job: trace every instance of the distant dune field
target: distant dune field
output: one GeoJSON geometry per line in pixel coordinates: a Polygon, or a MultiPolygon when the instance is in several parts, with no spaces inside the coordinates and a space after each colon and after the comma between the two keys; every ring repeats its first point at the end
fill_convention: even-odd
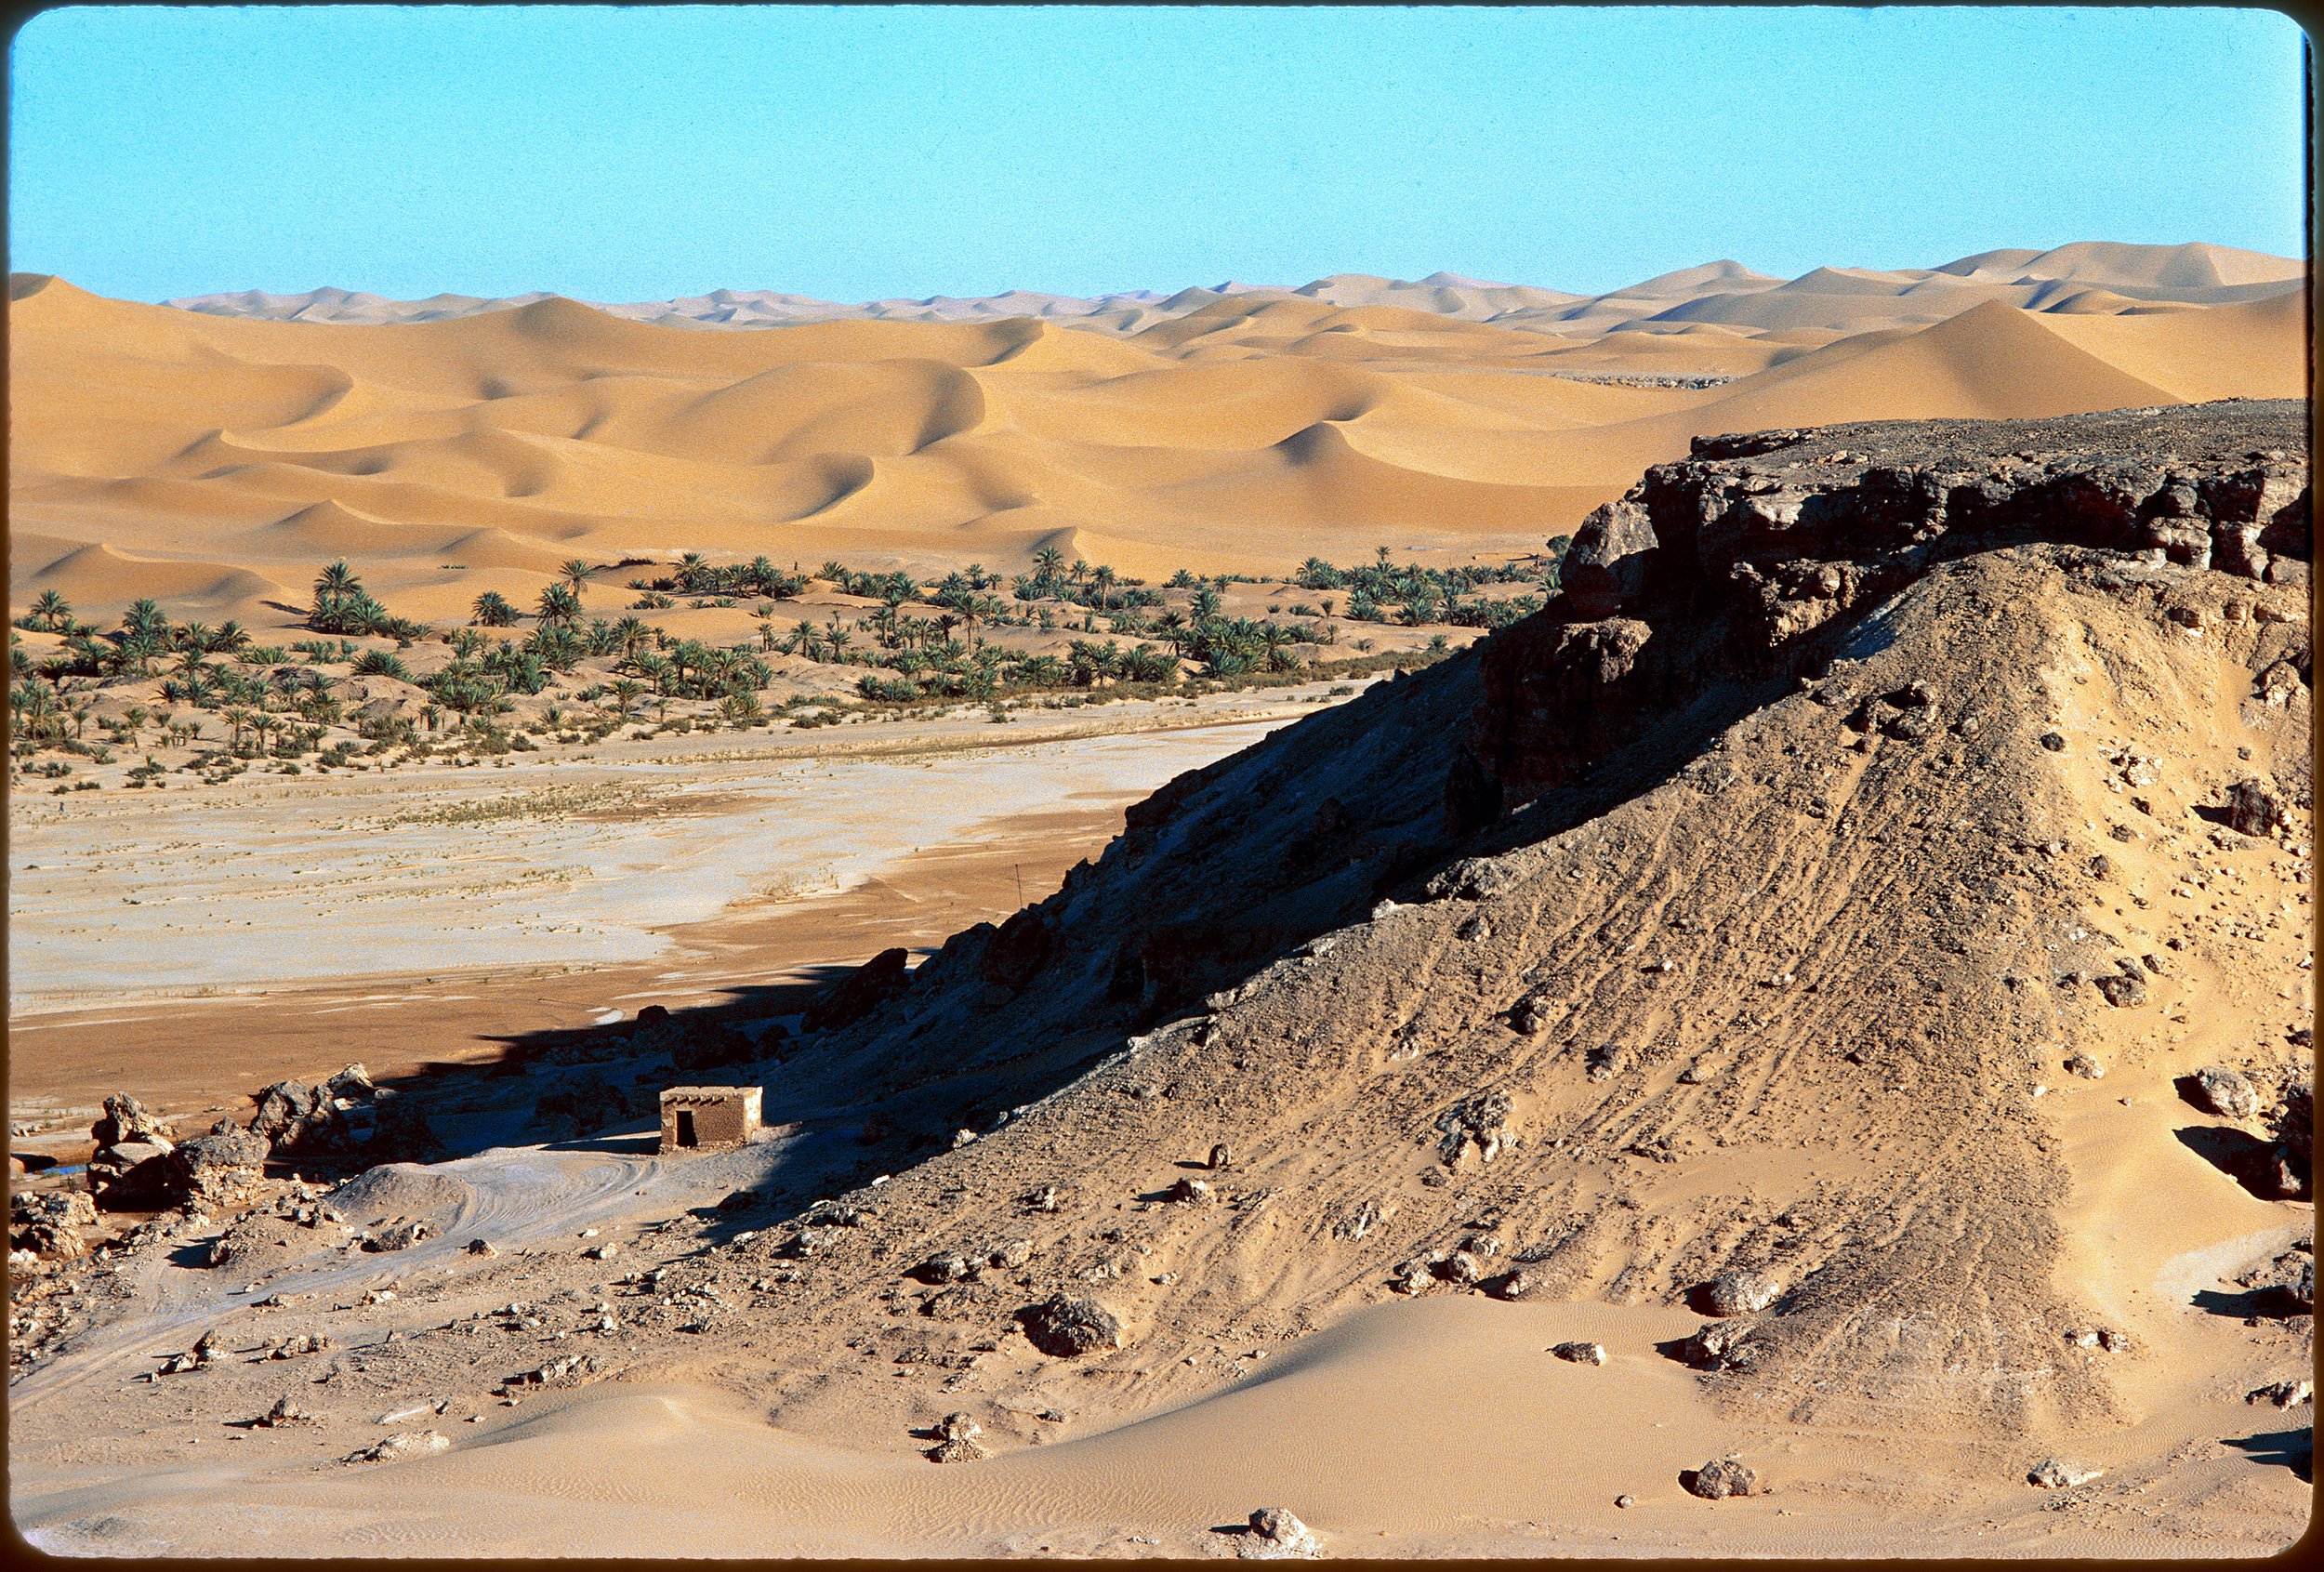
{"type": "Polygon", "coordinates": [[[278,625],[321,563],[344,556],[400,614],[453,618],[486,588],[529,604],[561,560],[705,554],[929,568],[975,560],[1013,572],[1043,545],[1135,575],[1291,568],[1311,553],[1350,561],[1380,546],[1446,563],[1529,551],[1704,433],[1869,418],[2044,416],[2240,396],[2300,396],[2305,390],[2304,264],[2215,247],[2087,244],[1974,256],[1933,271],[1820,270],[1788,283],[1719,262],[1593,297],[1438,275],[1417,283],[1340,276],[1289,291],[1236,286],[1081,300],[1033,295],[850,307],[759,293],[598,309],[557,297],[395,302],[335,291],[144,305],[96,297],[53,277],[17,275],[10,303],[12,601],[54,588],[89,614],[148,594],[214,617],[278,625]]]}

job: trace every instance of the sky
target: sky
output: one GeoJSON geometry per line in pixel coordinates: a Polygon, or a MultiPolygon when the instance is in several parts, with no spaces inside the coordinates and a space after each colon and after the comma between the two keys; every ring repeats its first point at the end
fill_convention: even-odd
{"type": "Polygon", "coordinates": [[[1238,281],[1293,285],[1330,273],[1454,274],[1593,293],[1716,258],[1789,276],[1820,265],[1927,267],[1977,251],[2099,239],[2304,253],[2303,33],[2278,13],[2218,9],[390,7],[80,7],[33,15],[10,51],[9,265],[132,299],[335,285],[402,297],[548,290],[601,302],[660,299],[732,286],[850,301],[1024,288],[1076,295],[1238,281]]]}

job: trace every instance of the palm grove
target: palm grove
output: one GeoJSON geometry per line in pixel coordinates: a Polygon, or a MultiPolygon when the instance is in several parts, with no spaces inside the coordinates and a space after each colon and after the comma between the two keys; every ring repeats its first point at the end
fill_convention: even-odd
{"type": "MultiPolygon", "coordinates": [[[[565,743],[599,740],[652,707],[655,726],[828,724],[851,713],[984,703],[1001,720],[1009,704],[1272,683],[1430,659],[1449,648],[1441,633],[1423,650],[1375,657],[1367,636],[1342,641],[1342,624],[1492,628],[1529,613],[1555,585],[1561,538],[1545,558],[1510,566],[1438,569],[1392,562],[1384,547],[1371,562],[1341,567],[1313,557],[1278,590],[1248,575],[1200,577],[1182,569],[1158,588],[1043,547],[1029,571],[1006,581],[975,563],[932,581],[826,562],[813,576],[767,560],[715,565],[690,552],[661,576],[627,581],[635,597],[617,616],[591,615],[587,601],[601,569],[579,559],[564,563],[527,609],[491,590],[475,597],[468,625],[442,629],[392,614],[343,561],[328,564],[314,579],[304,640],[262,645],[240,623],[174,622],[152,599],[138,600],[111,631],[78,620],[61,593],[45,590],[15,624],[61,640],[37,655],[11,632],[13,757],[21,769],[62,781],[77,757],[100,765],[143,746],[198,749],[182,768],[220,780],[267,760],[279,771],[356,766],[360,759],[527,751],[539,734],[565,743]],[[753,604],[754,638],[733,645],[675,636],[648,618],[684,601],[694,609],[753,604]],[[774,654],[861,671],[848,694],[797,692],[769,707],[774,654]],[[339,690],[349,677],[412,683],[416,703],[363,702],[351,711],[339,690]],[[870,606],[825,608],[822,620],[786,614],[817,579],[870,606]],[[1258,586],[1271,597],[1264,616],[1229,614],[1225,595],[1235,584],[1258,586]],[[450,660],[416,676],[405,657],[428,641],[447,646],[450,660]],[[142,684],[155,703],[101,707],[109,690],[142,684]],[[546,695],[551,702],[512,724],[516,700],[546,695]]],[[[149,752],[127,781],[140,786],[166,773],[149,752]]]]}

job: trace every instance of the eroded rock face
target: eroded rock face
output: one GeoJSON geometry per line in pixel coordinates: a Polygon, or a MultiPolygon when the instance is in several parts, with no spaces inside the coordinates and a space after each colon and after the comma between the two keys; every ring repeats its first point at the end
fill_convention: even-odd
{"type": "MultiPolygon", "coordinates": [[[[2304,405],[2278,400],[2023,421],[1937,421],[1864,424],[1697,440],[1688,460],[1653,467],[1622,498],[1591,513],[1572,539],[1559,593],[1545,609],[1486,644],[1480,669],[1485,691],[1446,789],[1449,818],[1458,830],[1482,826],[1575,777],[1634,733],[1639,716],[1692,703],[1714,681],[1789,677],[1816,666],[1866,611],[1950,558],[2010,544],[2042,542],[2137,554],[2274,583],[2304,577],[2312,548],[2304,405]]],[[[1927,724],[1901,706],[1892,727],[1912,741],[1927,724]]]]}
{"type": "Polygon", "coordinates": [[[879,953],[833,987],[806,1012],[803,1025],[811,1032],[838,1027],[863,1017],[889,998],[902,991],[909,978],[909,954],[898,946],[879,953]]]}

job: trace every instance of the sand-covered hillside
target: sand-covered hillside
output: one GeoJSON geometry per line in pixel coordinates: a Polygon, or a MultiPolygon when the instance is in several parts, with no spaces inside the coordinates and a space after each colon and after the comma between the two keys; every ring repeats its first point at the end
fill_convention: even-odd
{"type": "Polygon", "coordinates": [[[12,600],[56,589],[85,614],[111,615],[138,597],[262,629],[294,623],[316,569],[343,557],[399,615],[456,619],[486,588],[529,605],[561,561],[675,556],[951,567],[974,559],[1013,572],[1043,546],[1129,574],[1287,570],[1307,558],[1362,559],[1377,545],[1446,565],[1530,552],[1701,434],[1847,419],[2023,416],[2302,392],[2305,370],[2300,264],[2199,245],[2001,253],[1910,275],[1827,270],[1786,283],[1721,263],[1590,298],[1461,281],[1323,280],[1299,290],[1186,291],[1143,307],[1138,324],[1042,313],[1036,300],[942,320],[831,319],[728,332],[635,319],[554,297],[430,320],[342,324],[107,300],[49,277],[18,275],[10,301],[12,600]]]}

